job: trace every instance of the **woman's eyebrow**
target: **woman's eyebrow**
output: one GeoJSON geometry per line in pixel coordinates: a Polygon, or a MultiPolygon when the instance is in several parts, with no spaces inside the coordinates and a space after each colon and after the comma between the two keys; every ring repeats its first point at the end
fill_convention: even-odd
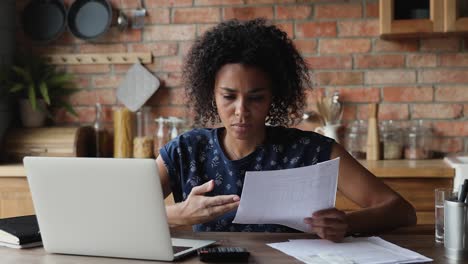
{"type": "MultiPolygon", "coordinates": [[[[227,87],[218,87],[221,89],[227,92],[233,93],[238,92],[236,89],[227,87]]],[[[247,92],[250,93],[258,93],[268,89],[265,88],[255,88],[247,92]]]]}

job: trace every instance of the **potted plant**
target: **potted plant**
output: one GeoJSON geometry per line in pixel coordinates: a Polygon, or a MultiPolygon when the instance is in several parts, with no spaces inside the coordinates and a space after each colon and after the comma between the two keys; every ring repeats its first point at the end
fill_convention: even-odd
{"type": "Polygon", "coordinates": [[[16,59],[14,65],[10,67],[1,75],[9,93],[13,95],[19,96],[20,114],[23,126],[28,127],[37,127],[43,125],[47,116],[51,117],[49,107],[64,107],[66,111],[76,116],[76,113],[69,103],[64,100],[64,97],[78,91],[73,86],[71,74],[59,71],[44,58],[36,55],[28,54],[19,54],[16,59]]]}

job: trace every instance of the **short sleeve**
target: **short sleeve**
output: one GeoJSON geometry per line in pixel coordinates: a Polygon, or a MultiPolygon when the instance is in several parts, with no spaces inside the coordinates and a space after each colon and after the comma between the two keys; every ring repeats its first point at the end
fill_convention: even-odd
{"type": "Polygon", "coordinates": [[[320,138],[321,145],[320,143],[321,150],[318,155],[318,162],[322,162],[325,161],[330,160],[331,156],[332,148],[333,150],[333,145],[335,144],[335,140],[331,138],[326,137],[319,134],[317,134],[320,138]]]}
{"type": "Polygon", "coordinates": [[[178,202],[182,201],[181,176],[180,166],[177,164],[180,159],[180,148],[178,138],[172,140],[160,149],[160,154],[162,158],[167,169],[171,188],[175,201],[178,202]]]}

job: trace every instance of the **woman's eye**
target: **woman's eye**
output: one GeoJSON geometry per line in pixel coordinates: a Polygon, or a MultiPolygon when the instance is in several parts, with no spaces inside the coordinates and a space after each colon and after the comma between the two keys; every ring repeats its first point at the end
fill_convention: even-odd
{"type": "Polygon", "coordinates": [[[223,98],[228,100],[232,100],[235,99],[235,96],[231,95],[223,95],[223,98]]]}

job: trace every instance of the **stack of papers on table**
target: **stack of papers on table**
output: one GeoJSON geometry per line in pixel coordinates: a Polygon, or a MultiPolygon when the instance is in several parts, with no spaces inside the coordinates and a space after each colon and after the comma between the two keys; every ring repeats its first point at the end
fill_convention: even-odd
{"type": "Polygon", "coordinates": [[[356,238],[350,237],[345,239],[340,243],[335,243],[327,240],[319,239],[303,239],[291,240],[287,242],[273,243],[266,245],[281,251],[306,263],[325,264],[335,263],[346,264],[356,263],[363,264],[370,264],[413,263],[433,261],[433,260],[413,251],[403,248],[377,237],[364,237],[356,238]]]}

